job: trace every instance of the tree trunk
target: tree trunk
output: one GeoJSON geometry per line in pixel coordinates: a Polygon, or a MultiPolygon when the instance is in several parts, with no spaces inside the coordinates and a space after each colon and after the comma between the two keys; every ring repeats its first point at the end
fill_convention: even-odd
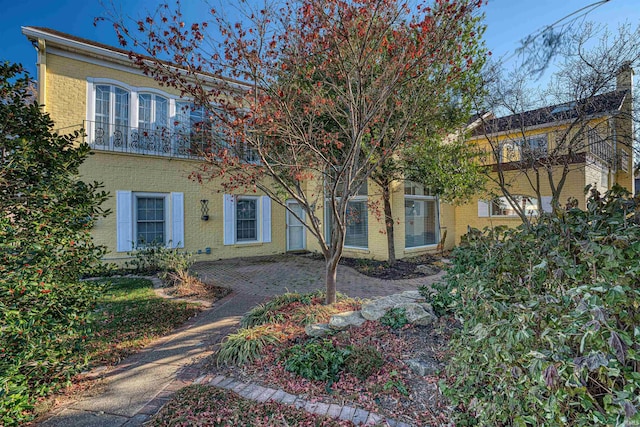
{"type": "Polygon", "coordinates": [[[326,288],[326,297],[325,304],[332,304],[336,302],[336,284],[337,270],[339,258],[334,256],[326,261],[326,274],[325,278],[326,288]]]}
{"type": "Polygon", "coordinates": [[[393,266],[396,262],[395,250],[394,235],[394,221],[391,207],[390,196],[390,192],[389,188],[390,184],[383,185],[383,193],[384,211],[386,231],[387,236],[388,254],[388,265],[393,266]]]}

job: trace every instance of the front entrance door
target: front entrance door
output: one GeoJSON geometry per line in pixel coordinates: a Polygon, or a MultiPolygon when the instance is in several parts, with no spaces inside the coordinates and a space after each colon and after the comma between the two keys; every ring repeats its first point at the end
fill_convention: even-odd
{"type": "Polygon", "coordinates": [[[288,211],[286,211],[287,239],[287,251],[295,251],[304,250],[306,246],[305,241],[305,226],[289,211],[293,211],[300,218],[304,220],[304,211],[297,202],[287,202],[288,211]]]}

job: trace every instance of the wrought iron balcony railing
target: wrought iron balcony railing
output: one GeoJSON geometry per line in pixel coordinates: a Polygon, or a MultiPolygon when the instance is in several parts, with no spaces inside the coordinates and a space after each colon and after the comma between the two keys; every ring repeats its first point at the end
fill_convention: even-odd
{"type": "Polygon", "coordinates": [[[84,126],[88,143],[93,149],[103,151],[185,158],[199,158],[213,147],[219,147],[222,139],[211,132],[195,131],[188,129],[172,129],[164,127],[156,128],[134,128],[123,125],[86,121],[84,126]]]}
{"type": "Polygon", "coordinates": [[[587,131],[587,142],[590,152],[600,160],[604,162],[609,166],[613,166],[614,162],[614,151],[611,142],[605,139],[598,133],[596,129],[590,128],[587,131]]]}

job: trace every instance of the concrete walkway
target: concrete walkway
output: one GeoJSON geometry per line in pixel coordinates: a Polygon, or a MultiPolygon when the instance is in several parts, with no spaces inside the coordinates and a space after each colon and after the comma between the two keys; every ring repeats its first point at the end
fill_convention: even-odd
{"type": "MultiPolygon", "coordinates": [[[[217,386],[213,378],[205,379],[197,363],[213,353],[221,339],[234,330],[243,314],[269,297],[289,291],[308,292],[323,288],[324,262],[300,256],[274,256],[255,258],[226,260],[195,264],[194,269],[203,280],[231,288],[233,293],[216,303],[170,335],[159,340],[141,352],[128,358],[115,368],[105,374],[105,384],[100,393],[80,399],[59,409],[39,425],[48,427],[89,426],[138,426],[149,420],[170,398],[175,391],[196,381],[217,386]]],[[[415,279],[392,281],[374,279],[364,276],[349,268],[340,266],[338,273],[338,291],[350,296],[366,298],[387,295],[411,289],[416,289],[419,285],[433,283],[441,275],[415,279]]],[[[346,409],[345,416],[353,411],[354,416],[356,408],[346,409]]],[[[301,406],[300,400],[293,400],[297,406],[301,406]]],[[[389,420],[388,425],[396,425],[393,420],[389,420]]],[[[363,414],[358,412],[360,421],[363,414]]]]}

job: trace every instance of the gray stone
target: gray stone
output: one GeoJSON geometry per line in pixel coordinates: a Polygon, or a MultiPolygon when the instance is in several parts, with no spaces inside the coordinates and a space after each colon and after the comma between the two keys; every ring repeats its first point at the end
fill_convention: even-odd
{"type": "Polygon", "coordinates": [[[415,299],[403,296],[402,294],[397,294],[379,298],[363,304],[361,308],[361,315],[367,320],[377,320],[386,314],[386,312],[400,304],[415,302],[415,299]]]}
{"type": "Polygon", "coordinates": [[[405,291],[400,294],[402,297],[412,299],[416,301],[425,301],[425,297],[417,290],[412,290],[410,291],[405,291]]]}
{"type": "Polygon", "coordinates": [[[426,264],[424,265],[420,265],[416,266],[415,271],[423,274],[427,276],[435,275],[435,274],[439,273],[440,270],[436,267],[431,265],[426,264]]]}
{"type": "Polygon", "coordinates": [[[440,364],[435,361],[428,361],[415,359],[411,359],[406,361],[408,367],[417,375],[422,376],[433,375],[437,373],[441,368],[440,364]]]}
{"type": "Polygon", "coordinates": [[[360,327],[366,320],[359,311],[351,311],[347,312],[339,313],[330,317],[329,328],[336,330],[343,330],[347,329],[352,326],[360,327]]]}
{"type": "Polygon", "coordinates": [[[313,337],[322,337],[333,332],[331,328],[330,328],[328,324],[312,324],[314,325],[309,325],[305,327],[305,331],[308,336],[313,337]]]}
{"type": "Polygon", "coordinates": [[[432,323],[436,320],[436,316],[433,313],[430,305],[425,303],[420,304],[416,303],[404,303],[396,306],[396,308],[404,309],[407,320],[410,324],[426,326],[432,323]]]}

